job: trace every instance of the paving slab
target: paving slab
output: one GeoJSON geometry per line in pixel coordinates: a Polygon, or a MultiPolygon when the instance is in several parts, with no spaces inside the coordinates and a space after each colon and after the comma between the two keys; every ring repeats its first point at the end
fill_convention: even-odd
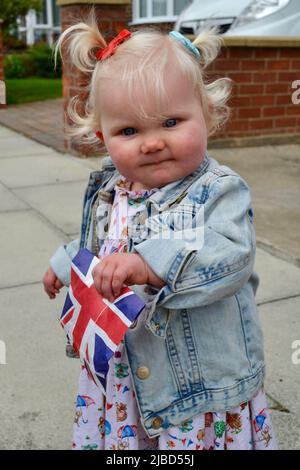
{"type": "Polygon", "coordinates": [[[102,166],[103,156],[102,157],[98,157],[94,156],[95,157],[84,158],[80,158],[81,162],[82,163],[89,167],[92,170],[90,171],[96,170],[100,170],[102,166]]]}
{"type": "Polygon", "coordinates": [[[11,286],[22,285],[36,282],[40,282],[49,263],[49,257],[60,244],[66,241],[66,237],[35,212],[27,210],[26,211],[14,212],[0,213],[0,257],[1,261],[0,280],[0,288],[11,286]]]}
{"type": "Polygon", "coordinates": [[[9,136],[1,138],[0,153],[0,158],[17,157],[21,157],[29,155],[38,154],[38,155],[50,153],[54,150],[51,148],[33,141],[16,133],[14,133],[18,136],[9,136]]]}
{"type": "Polygon", "coordinates": [[[82,211],[82,203],[87,181],[82,181],[80,182],[70,182],[62,184],[51,185],[47,186],[31,187],[24,189],[15,189],[14,192],[16,194],[33,208],[44,215],[53,225],[59,228],[63,232],[68,235],[78,232],[79,234],[82,211]]]}
{"type": "Polygon", "coordinates": [[[0,183],[0,212],[18,210],[24,209],[28,209],[29,207],[24,201],[20,199],[14,194],[0,183]]]}
{"type": "Polygon", "coordinates": [[[300,422],[299,415],[297,416],[291,413],[285,413],[274,410],[271,411],[272,422],[275,430],[275,434],[277,439],[279,450],[300,450],[300,436],[299,432],[300,426],[300,422]]]}
{"type": "Polygon", "coordinates": [[[5,138],[14,138],[17,133],[14,131],[13,131],[6,127],[2,126],[0,126],[0,139],[5,138]]]}
{"type": "Polygon", "coordinates": [[[8,158],[0,159],[0,181],[10,188],[18,188],[30,186],[40,186],[46,184],[52,184],[76,181],[87,181],[91,169],[72,158],[64,157],[53,152],[52,154],[44,155],[27,156],[20,158],[8,158]]]}
{"type": "Polygon", "coordinates": [[[219,162],[229,166],[239,173],[249,184],[253,194],[254,219],[258,242],[266,247],[273,248],[279,255],[300,266],[300,188],[299,184],[300,176],[300,145],[282,145],[278,146],[252,147],[228,149],[211,149],[210,154],[216,158],[219,162]]]}
{"type": "MultiPolygon", "coordinates": [[[[300,341],[300,318],[299,313],[300,297],[266,304],[259,306],[259,313],[264,333],[265,341],[265,350],[267,371],[266,380],[266,390],[271,397],[290,413],[294,415],[299,419],[300,415],[300,362],[295,360],[295,341],[300,341]]],[[[296,433],[299,434],[299,427],[296,433]]],[[[298,350],[300,349],[298,344],[298,350]]],[[[300,357],[299,351],[298,357],[300,357]]]]}
{"type": "Polygon", "coordinates": [[[64,333],[57,319],[62,307],[65,295],[61,291],[61,297],[54,301],[49,301],[40,284],[32,286],[20,286],[16,288],[0,290],[1,318],[1,326],[0,339],[6,344],[6,364],[0,364],[1,402],[0,449],[72,449],[72,427],[74,419],[75,404],[80,366],[79,360],[67,358],[65,354],[65,338],[64,333]]]}
{"type": "Polygon", "coordinates": [[[285,298],[297,295],[300,295],[300,268],[291,264],[268,253],[261,249],[257,249],[256,255],[255,268],[254,268],[260,278],[260,282],[256,297],[258,304],[268,302],[273,300],[285,298]]]}

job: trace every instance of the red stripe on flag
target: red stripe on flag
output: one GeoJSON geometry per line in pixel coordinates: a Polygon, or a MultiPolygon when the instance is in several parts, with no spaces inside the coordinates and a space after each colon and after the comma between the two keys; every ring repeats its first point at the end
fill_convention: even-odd
{"type": "Polygon", "coordinates": [[[102,330],[104,330],[113,342],[114,344],[118,345],[128,329],[128,327],[111,309],[107,308],[101,315],[98,319],[96,323],[102,330]]]}
{"type": "Polygon", "coordinates": [[[61,320],[61,323],[64,325],[66,325],[72,317],[75,309],[74,306],[69,312],[69,313],[64,316],[61,320]]]}
{"type": "Polygon", "coordinates": [[[81,306],[81,310],[73,330],[73,341],[75,346],[79,351],[82,338],[90,320],[94,321],[108,336],[114,344],[118,345],[123,338],[128,328],[126,324],[111,310],[103,300],[103,297],[96,291],[94,284],[89,287],[84,283],[72,268],[72,283],[73,295],[77,301],[81,306]]]}

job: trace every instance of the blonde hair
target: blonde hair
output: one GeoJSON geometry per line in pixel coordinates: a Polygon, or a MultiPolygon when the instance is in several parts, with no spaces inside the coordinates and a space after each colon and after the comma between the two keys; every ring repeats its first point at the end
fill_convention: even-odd
{"type": "MultiPolygon", "coordinates": [[[[101,104],[98,91],[100,85],[104,80],[116,78],[126,85],[129,94],[133,95],[137,83],[145,97],[151,95],[159,110],[160,99],[165,94],[164,83],[164,74],[171,63],[175,66],[190,83],[201,101],[204,117],[208,127],[208,136],[214,133],[228,120],[229,110],[227,103],[231,89],[231,80],[227,78],[221,78],[211,82],[206,82],[205,69],[218,55],[222,42],[221,38],[214,29],[203,31],[193,42],[201,54],[199,59],[179,41],[160,31],[149,29],[140,30],[133,33],[129,39],[117,47],[115,54],[104,60],[97,61],[95,54],[98,49],[107,46],[106,42],[98,28],[94,8],[92,8],[86,22],[81,22],[69,27],[60,35],[55,48],[55,62],[65,40],[69,41],[67,52],[72,59],[74,66],[83,72],[91,75],[86,87],[81,88],[88,98],[83,103],[80,94],[73,97],[69,102],[67,113],[73,124],[67,129],[67,133],[84,144],[95,145],[99,148],[99,141],[94,132],[100,128],[101,116],[101,104]],[[83,104],[83,116],[77,109],[83,104]]],[[[141,100],[137,107],[137,114],[143,118],[152,118],[144,108],[141,100]]]]}

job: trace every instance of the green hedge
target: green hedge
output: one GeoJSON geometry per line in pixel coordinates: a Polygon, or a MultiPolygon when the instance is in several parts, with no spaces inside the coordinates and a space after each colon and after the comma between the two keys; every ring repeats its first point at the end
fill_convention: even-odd
{"type": "Polygon", "coordinates": [[[22,53],[13,54],[9,54],[4,57],[4,72],[6,78],[23,78],[33,76],[48,78],[61,78],[61,59],[58,57],[56,70],[54,70],[54,64],[53,49],[46,44],[41,43],[32,46],[22,53]]]}

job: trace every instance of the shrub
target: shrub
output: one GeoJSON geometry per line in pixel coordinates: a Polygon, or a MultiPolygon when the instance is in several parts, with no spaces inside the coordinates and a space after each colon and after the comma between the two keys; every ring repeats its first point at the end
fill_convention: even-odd
{"type": "Polygon", "coordinates": [[[40,77],[49,78],[59,78],[61,75],[61,63],[58,59],[57,63],[57,67],[54,71],[54,66],[53,49],[47,44],[43,43],[39,43],[32,46],[28,49],[28,54],[32,61],[34,70],[36,76],[40,77]]]}
{"type": "Polygon", "coordinates": [[[58,58],[56,71],[54,68],[54,61],[52,48],[45,44],[41,43],[32,46],[24,53],[6,55],[4,58],[4,69],[5,77],[10,78],[22,78],[32,76],[47,78],[61,78],[61,62],[58,58]]]}
{"type": "Polygon", "coordinates": [[[24,50],[28,47],[25,41],[5,32],[4,33],[3,42],[3,46],[4,50],[6,50],[12,53],[15,51],[24,50]]]}
{"type": "Polygon", "coordinates": [[[11,55],[6,55],[4,58],[4,69],[5,77],[8,78],[23,78],[27,76],[27,71],[22,57],[23,56],[10,54],[11,55]]]}

